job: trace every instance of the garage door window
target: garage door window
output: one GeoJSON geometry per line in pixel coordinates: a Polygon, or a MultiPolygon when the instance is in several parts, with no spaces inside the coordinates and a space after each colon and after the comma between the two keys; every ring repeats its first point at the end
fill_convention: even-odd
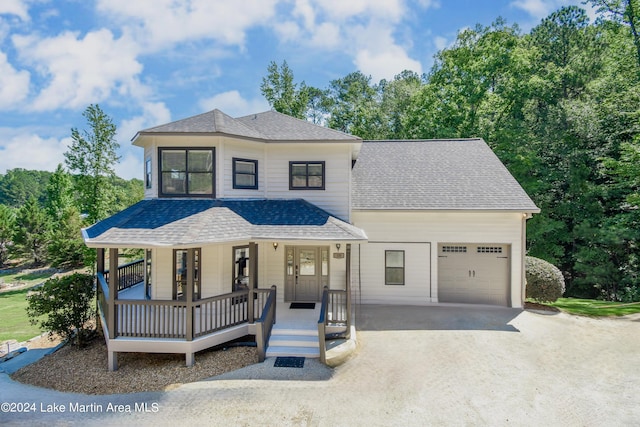
{"type": "Polygon", "coordinates": [[[482,246],[478,246],[477,249],[477,253],[496,253],[501,254],[502,252],[502,247],[492,247],[482,246]]]}
{"type": "Polygon", "coordinates": [[[404,285],[404,272],[405,268],[404,261],[404,251],[400,250],[385,250],[385,285],[404,285]]]}

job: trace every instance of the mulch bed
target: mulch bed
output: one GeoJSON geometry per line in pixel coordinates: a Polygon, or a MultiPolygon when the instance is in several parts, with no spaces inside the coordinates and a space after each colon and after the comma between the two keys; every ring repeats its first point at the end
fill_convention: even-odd
{"type": "Polygon", "coordinates": [[[533,302],[528,302],[528,301],[524,303],[524,308],[528,310],[546,311],[551,312],[561,312],[558,308],[542,304],[533,302]]]}
{"type": "Polygon", "coordinates": [[[196,353],[194,366],[190,367],[185,366],[185,356],[181,354],[118,353],[118,370],[110,373],[107,368],[107,349],[103,337],[97,337],[86,347],[81,349],[68,345],[13,374],[12,378],[17,381],[35,386],[54,389],[59,391],[97,395],[169,390],[182,384],[202,380],[244,367],[259,362],[256,347],[232,347],[227,349],[207,350],[196,353]]]}

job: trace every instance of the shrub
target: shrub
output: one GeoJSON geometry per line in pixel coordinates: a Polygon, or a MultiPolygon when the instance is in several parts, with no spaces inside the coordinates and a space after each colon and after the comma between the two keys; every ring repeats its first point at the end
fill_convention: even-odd
{"type": "Polygon", "coordinates": [[[40,289],[30,294],[27,298],[28,303],[27,312],[32,324],[38,324],[42,330],[58,334],[65,339],[76,338],[75,343],[82,347],[93,331],[86,323],[94,316],[93,300],[95,295],[93,275],[75,273],[67,276],[47,280],[40,289]]]}
{"type": "Polygon", "coordinates": [[[563,295],[565,288],[565,283],[564,278],[560,270],[552,264],[541,259],[527,256],[525,259],[526,281],[526,298],[530,298],[542,302],[554,302],[563,295]]]}

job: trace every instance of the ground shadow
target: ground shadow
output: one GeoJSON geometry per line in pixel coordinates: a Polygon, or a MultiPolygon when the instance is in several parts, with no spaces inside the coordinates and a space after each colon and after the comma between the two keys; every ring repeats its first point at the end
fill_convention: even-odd
{"type": "Polygon", "coordinates": [[[491,330],[498,331],[519,332],[519,330],[510,324],[523,310],[512,308],[468,305],[408,306],[374,305],[356,305],[356,329],[362,331],[428,330],[491,330]]]}

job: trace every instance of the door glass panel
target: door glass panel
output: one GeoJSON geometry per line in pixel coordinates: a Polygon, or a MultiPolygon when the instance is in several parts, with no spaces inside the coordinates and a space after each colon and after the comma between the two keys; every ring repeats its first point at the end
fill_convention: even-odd
{"type": "Polygon", "coordinates": [[[314,276],[316,267],[316,254],[315,250],[300,250],[299,254],[300,268],[300,275],[305,276],[314,276]]]}
{"type": "Polygon", "coordinates": [[[289,276],[293,276],[294,268],[294,252],[293,248],[287,248],[287,275],[289,276]]]}
{"type": "Polygon", "coordinates": [[[249,280],[249,246],[241,247],[234,248],[234,256],[235,274],[233,288],[232,290],[234,291],[248,290],[249,280]]]}
{"type": "Polygon", "coordinates": [[[321,252],[321,266],[322,276],[328,276],[328,267],[329,269],[328,262],[328,257],[329,259],[328,253],[328,249],[322,249],[321,252]]]}
{"type": "Polygon", "coordinates": [[[181,300],[186,297],[187,263],[187,250],[177,250],[174,252],[175,260],[175,280],[174,284],[175,288],[175,299],[181,300]]]}

